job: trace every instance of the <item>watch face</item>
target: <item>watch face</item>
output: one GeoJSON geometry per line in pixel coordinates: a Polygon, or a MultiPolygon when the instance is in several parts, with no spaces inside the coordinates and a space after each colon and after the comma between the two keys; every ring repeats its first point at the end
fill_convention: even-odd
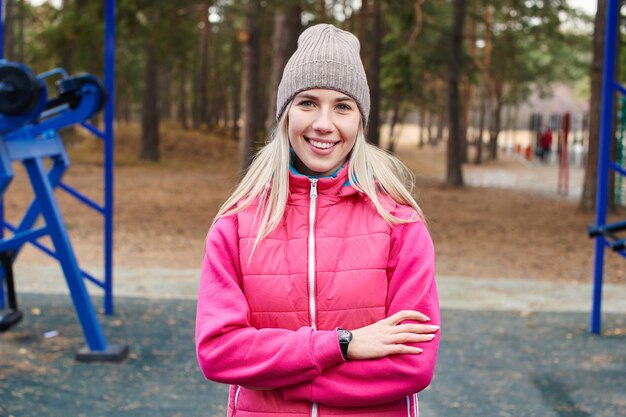
{"type": "Polygon", "coordinates": [[[352,333],[347,330],[343,329],[339,329],[337,330],[338,334],[338,337],[343,340],[350,341],[352,337],[352,333]]]}

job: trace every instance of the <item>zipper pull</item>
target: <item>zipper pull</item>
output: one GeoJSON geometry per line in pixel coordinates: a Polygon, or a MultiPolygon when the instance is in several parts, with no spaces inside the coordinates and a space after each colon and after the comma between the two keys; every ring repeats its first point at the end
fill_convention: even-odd
{"type": "Polygon", "coordinates": [[[317,197],[317,183],[318,179],[314,178],[310,178],[311,184],[310,197],[317,197]]]}

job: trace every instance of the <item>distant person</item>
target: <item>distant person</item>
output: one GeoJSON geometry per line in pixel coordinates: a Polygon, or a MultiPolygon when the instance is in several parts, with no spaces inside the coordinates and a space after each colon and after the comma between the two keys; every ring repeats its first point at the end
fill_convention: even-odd
{"type": "Polygon", "coordinates": [[[277,126],[232,195],[221,207],[207,236],[197,305],[196,344],[198,361],[206,378],[229,385],[228,416],[246,417],[275,416],[418,416],[417,393],[430,385],[438,353],[440,314],[434,274],[434,248],[420,209],[411,194],[412,175],[398,160],[367,142],[364,135],[370,108],[369,90],[356,36],[330,25],[322,24],[307,28],[298,39],[298,47],[285,68],[277,93],[277,126]]]}
{"type": "Polygon", "coordinates": [[[548,128],[542,133],[541,140],[541,160],[544,162],[550,161],[549,160],[552,148],[553,134],[552,130],[548,128]]]}

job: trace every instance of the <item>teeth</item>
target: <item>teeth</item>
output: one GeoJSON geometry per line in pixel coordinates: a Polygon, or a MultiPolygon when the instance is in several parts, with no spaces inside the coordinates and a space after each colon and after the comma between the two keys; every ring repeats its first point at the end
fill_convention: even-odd
{"type": "Polygon", "coordinates": [[[320,149],[328,149],[334,146],[334,143],[330,143],[320,142],[313,140],[309,140],[309,141],[311,144],[313,146],[320,149]]]}

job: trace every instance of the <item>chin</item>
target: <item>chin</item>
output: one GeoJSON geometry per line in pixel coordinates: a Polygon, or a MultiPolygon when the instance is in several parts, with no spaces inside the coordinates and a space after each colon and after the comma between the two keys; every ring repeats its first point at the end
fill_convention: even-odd
{"type": "Polygon", "coordinates": [[[315,172],[317,176],[322,176],[329,175],[333,174],[335,170],[334,171],[333,166],[317,166],[311,168],[310,167],[311,171],[315,172]]]}

